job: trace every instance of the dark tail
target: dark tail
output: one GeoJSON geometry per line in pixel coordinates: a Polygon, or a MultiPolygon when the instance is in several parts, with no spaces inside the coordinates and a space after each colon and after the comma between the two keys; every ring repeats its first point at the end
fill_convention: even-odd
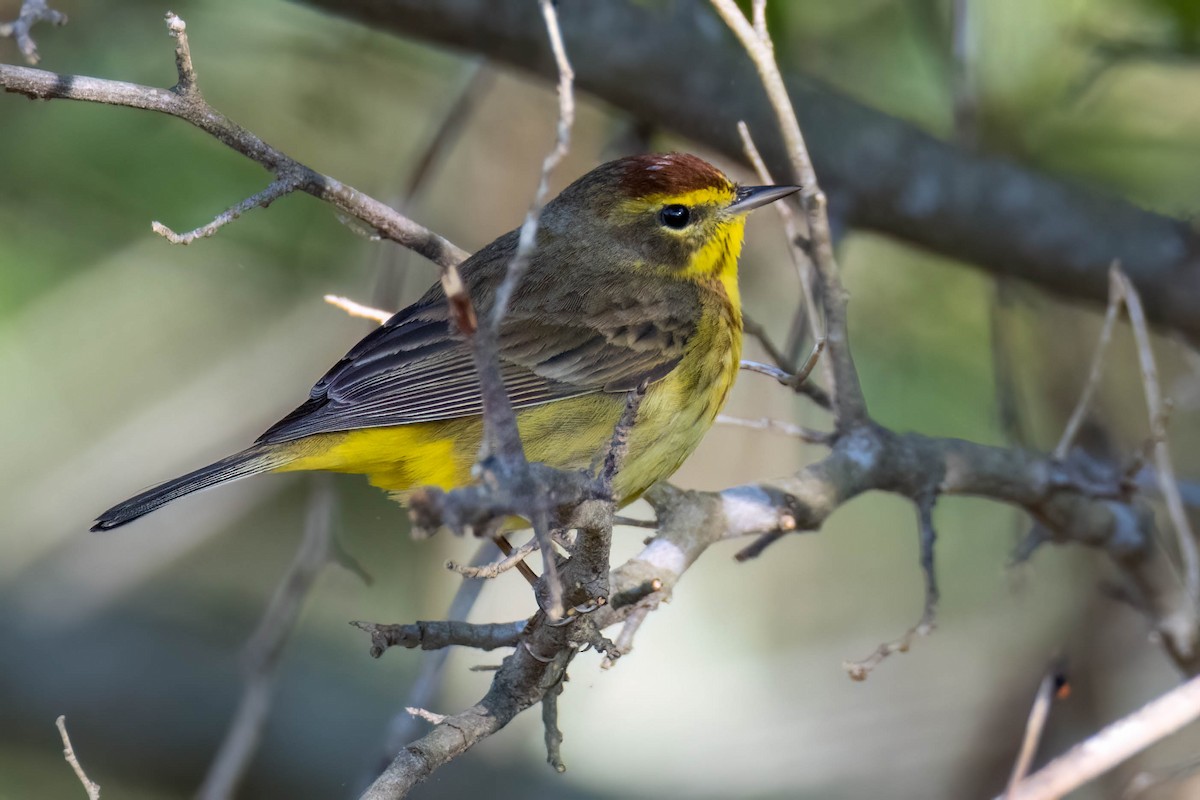
{"type": "Polygon", "coordinates": [[[168,503],[193,492],[226,482],[268,471],[282,465],[287,459],[259,445],[241,452],[147,490],[119,504],[99,515],[91,530],[97,531],[114,529],[153,511],[168,503]]]}

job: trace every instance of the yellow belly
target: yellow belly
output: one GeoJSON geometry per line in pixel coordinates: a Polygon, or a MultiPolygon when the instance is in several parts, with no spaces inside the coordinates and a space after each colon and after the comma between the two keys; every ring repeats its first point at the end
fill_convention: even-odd
{"type": "MultiPolygon", "coordinates": [[[[740,324],[704,325],[680,364],[667,377],[649,387],[630,435],[628,456],[613,485],[621,505],[636,499],[654,483],[671,475],[690,455],[714,421],[736,376],[740,355],[740,324]]],[[[470,470],[477,457],[483,428],[479,416],[444,421],[321,434],[281,446],[281,450],[293,459],[276,471],[319,470],[366,474],[372,484],[403,498],[410,490],[427,484],[449,490],[470,483],[470,470]]],[[[596,469],[626,402],[623,394],[599,393],[522,409],[516,415],[527,458],[561,469],[596,469]]]]}

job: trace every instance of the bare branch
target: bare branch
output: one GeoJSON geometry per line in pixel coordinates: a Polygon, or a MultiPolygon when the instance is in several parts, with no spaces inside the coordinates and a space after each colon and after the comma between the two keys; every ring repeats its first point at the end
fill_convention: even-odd
{"type": "Polygon", "coordinates": [[[234,795],[259,746],[274,692],[276,678],[284,647],[294,629],[303,605],[319,574],[332,558],[333,525],[336,501],[332,484],[326,475],[317,476],[307,512],[304,536],[292,563],[278,586],[257,628],[247,644],[244,663],[245,683],[242,695],[225,737],[197,794],[199,800],[223,800],[234,795]]]}
{"type": "MultiPolygon", "coordinates": [[[[821,318],[821,313],[816,300],[813,287],[812,262],[808,254],[799,244],[802,240],[792,208],[788,203],[778,202],[773,204],[779,215],[789,244],[789,251],[802,293],[803,305],[797,308],[789,338],[789,351],[793,342],[800,342],[797,323],[800,317],[806,320],[812,340],[823,348],[825,338],[821,318]]],[[[748,125],[743,121],[739,121],[737,126],[745,154],[764,185],[772,185],[776,182],[768,169],[751,135],[748,125]]],[[[762,4],[764,15],[761,19],[762,29],[759,35],[769,41],[765,27],[765,0],[762,4]]],[[[790,363],[792,358],[781,353],[777,359],[773,353],[773,357],[782,367],[781,358],[790,363]]],[[[831,382],[832,376],[827,373],[826,380],[831,382]]],[[[760,20],[756,19],[756,29],[760,20]]],[[[756,5],[756,14],[760,11],[756,5]]]]}
{"type": "Polygon", "coordinates": [[[564,689],[561,681],[548,690],[541,700],[544,731],[544,738],[547,751],[547,761],[556,772],[561,773],[566,772],[566,767],[562,760],[561,747],[563,740],[563,735],[558,726],[558,699],[564,689]]]}
{"type": "Polygon", "coordinates": [[[99,800],[101,793],[101,787],[89,779],[82,767],[73,749],[66,727],[65,716],[60,716],[55,720],[64,748],[64,757],[73,770],[86,791],[89,800],[99,800]]]}
{"type": "Polygon", "coordinates": [[[825,320],[825,336],[829,349],[830,384],[839,432],[866,420],[866,404],[849,348],[846,311],[847,294],[842,286],[833,249],[833,242],[826,211],[827,201],[819,186],[786,86],[776,63],[769,37],[760,37],[733,0],[711,0],[713,6],[733,31],[754,62],[776,116],[791,162],[794,179],[801,185],[800,200],[805,211],[811,240],[812,259],[817,271],[825,320]]]}
{"type": "Polygon", "coordinates": [[[648,382],[644,381],[636,388],[627,392],[625,404],[608,444],[599,477],[602,490],[611,495],[613,481],[623,465],[628,453],[629,436],[635,423],[643,400],[648,389],[648,382]]]}
{"type": "Polygon", "coordinates": [[[1049,713],[1054,696],[1056,684],[1060,676],[1060,668],[1056,665],[1047,671],[1040,682],[1028,717],[1019,751],[1005,793],[1005,797],[1010,797],[1018,785],[1026,776],[1036,754],[1049,713]]]}
{"type": "Polygon", "coordinates": [[[1122,304],[1123,288],[1118,281],[1110,279],[1110,294],[1104,321],[1097,342],[1084,387],[1054,451],[1054,456],[1060,460],[1065,459],[1086,416],[1102,376],[1105,358],[1115,327],[1122,304]]]}
{"type": "Polygon", "coordinates": [[[257,207],[267,207],[277,199],[298,189],[302,180],[302,176],[292,175],[285,175],[270,184],[265,190],[246,199],[217,216],[214,220],[206,225],[183,234],[179,234],[158,221],[152,222],[152,230],[173,244],[188,245],[197,239],[212,236],[221,228],[235,220],[247,211],[257,207]]]}
{"type": "Polygon", "coordinates": [[[864,659],[855,661],[847,660],[842,665],[852,680],[859,681],[864,681],[877,666],[894,654],[908,652],[916,638],[929,635],[934,627],[923,618],[918,624],[908,629],[899,638],[880,644],[873,653],[864,659]]]}
{"type": "Polygon", "coordinates": [[[39,22],[48,22],[59,27],[68,23],[68,18],[66,14],[50,9],[44,0],[24,0],[16,20],[8,23],[0,23],[0,38],[13,38],[22,54],[28,63],[36,65],[40,59],[36,44],[31,34],[32,27],[39,22]]]}
{"type": "Polygon", "coordinates": [[[364,305],[343,296],[328,294],[323,297],[325,302],[343,311],[352,317],[367,319],[380,324],[385,323],[394,313],[364,305]]]}
{"type": "Polygon", "coordinates": [[[467,578],[476,579],[493,579],[516,566],[538,549],[538,542],[531,541],[514,550],[502,560],[483,565],[463,565],[451,560],[446,562],[446,568],[467,578]]]}
{"type": "Polygon", "coordinates": [[[395,646],[411,649],[434,650],[456,645],[486,650],[515,646],[526,625],[524,620],[507,623],[477,624],[454,620],[439,621],[420,621],[410,624],[383,624],[355,621],[350,624],[369,634],[372,640],[371,655],[375,658],[380,657],[386,649],[395,646]]]}
{"type": "Polygon", "coordinates": [[[1200,678],[1193,679],[1148,703],[1136,711],[1104,728],[1012,787],[1004,796],[1004,800],[1056,800],[1111,769],[1142,750],[1176,732],[1200,717],[1200,678]]]}
{"type": "MultiPolygon", "coordinates": [[[[426,707],[434,701],[440,689],[449,652],[449,647],[423,652],[418,674],[408,692],[405,706],[426,707]]],[[[383,758],[371,776],[383,770],[399,750],[418,733],[412,716],[407,713],[397,713],[389,724],[383,750],[383,758]]],[[[478,598],[483,586],[483,580],[469,579],[462,580],[447,610],[446,620],[464,621],[478,598]]],[[[480,566],[494,559],[497,551],[492,542],[484,540],[479,545],[470,562],[472,566],[480,566]]]]}
{"type": "Polygon", "coordinates": [[[420,707],[410,706],[406,706],[405,711],[410,715],[415,718],[423,720],[435,725],[441,724],[446,720],[446,715],[437,714],[420,707]]]}
{"type": "Polygon", "coordinates": [[[1200,602],[1200,552],[1179,489],[1166,433],[1167,405],[1162,398],[1157,369],[1146,320],[1139,295],[1132,283],[1115,265],[1110,274],[1112,280],[1120,285],[1137,345],[1149,418],[1156,472],[1173,526],[1182,559],[1186,588],[1193,603],[1200,602]]]}
{"type": "Polygon", "coordinates": [[[298,183],[296,188],[326,202],[379,234],[426,257],[446,270],[464,260],[467,254],[447,241],[380,202],[337,180],[317,172],[270,146],[257,136],[236,124],[202,100],[196,88],[184,37],[177,38],[177,61],[180,83],[172,90],[88,77],[62,75],[35,69],[0,64],[0,88],[36,99],[66,99],[100,103],[154,111],[179,118],[201,129],[232,149],[258,163],[278,177],[291,176],[298,183]]]}
{"type": "Polygon", "coordinates": [[[508,267],[506,278],[498,289],[490,323],[493,337],[497,335],[510,301],[528,266],[534,252],[541,212],[549,190],[549,177],[568,152],[571,132],[575,117],[573,90],[574,75],[565,51],[556,11],[552,0],[539,0],[539,5],[545,24],[559,76],[557,91],[559,107],[555,145],[545,158],[534,200],[520,229],[517,249],[508,267]]]}
{"type": "MultiPolygon", "coordinates": [[[[614,643],[614,648],[618,656],[623,656],[632,651],[633,639],[653,608],[651,605],[643,605],[631,613],[624,623],[620,633],[614,643]]],[[[617,662],[617,658],[610,656],[606,656],[601,663],[601,669],[606,670],[611,669],[617,662]]]]}
{"type": "Polygon", "coordinates": [[[833,439],[830,433],[812,429],[779,420],[769,418],[749,419],[720,414],[716,419],[717,424],[763,431],[769,431],[797,438],[807,443],[826,445],[832,444],[833,439]]]}

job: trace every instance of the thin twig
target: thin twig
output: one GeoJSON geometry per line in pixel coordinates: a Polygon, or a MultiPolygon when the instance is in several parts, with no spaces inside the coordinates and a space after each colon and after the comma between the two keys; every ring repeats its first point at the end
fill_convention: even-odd
{"type": "Polygon", "coordinates": [[[1120,282],[1110,278],[1110,293],[1104,321],[1095,348],[1084,387],[1054,451],[1054,457],[1061,460],[1066,458],[1090,407],[1101,378],[1108,347],[1111,341],[1122,304],[1123,291],[1120,282]]]}
{"type": "Polygon", "coordinates": [[[515,567],[531,554],[538,549],[538,542],[530,541],[515,550],[509,555],[498,561],[483,565],[463,565],[452,560],[446,561],[446,568],[470,579],[493,579],[515,567]]]}
{"type": "Polygon", "coordinates": [[[32,27],[39,22],[45,21],[57,26],[62,26],[68,23],[67,15],[49,8],[44,0],[24,0],[16,20],[12,22],[0,24],[0,38],[13,38],[26,61],[31,64],[36,64],[41,60],[36,44],[31,34],[32,27]]]}
{"type": "Polygon", "coordinates": [[[627,393],[624,407],[607,445],[599,478],[604,491],[611,495],[613,490],[613,482],[623,465],[628,453],[630,433],[637,420],[638,414],[649,385],[647,381],[643,381],[639,386],[627,393]]]}
{"type": "MultiPolygon", "coordinates": [[[[785,202],[772,203],[779,215],[788,241],[788,248],[802,293],[803,305],[797,308],[789,336],[788,349],[793,349],[792,345],[799,343],[797,319],[802,314],[807,323],[813,342],[821,342],[825,339],[820,314],[813,288],[812,261],[808,254],[798,244],[801,240],[796,218],[791,205],[785,202]]],[[[743,151],[764,185],[774,185],[775,181],[757,147],[744,120],[736,124],[743,143],[743,151]]],[[[766,37],[765,22],[765,0],[762,4],[764,12],[760,37],[766,37]]],[[[792,360],[789,354],[779,354],[788,364],[792,360]]],[[[756,17],[760,10],[757,5],[755,9],[756,17]]]]}
{"type": "Polygon", "coordinates": [[[177,39],[177,67],[179,83],[172,90],[82,76],[63,75],[36,69],[0,64],[0,88],[36,99],[65,99],[99,103],[154,111],[179,118],[201,129],[227,146],[258,163],[278,177],[295,174],[300,182],[298,189],[326,202],[379,234],[422,255],[447,270],[464,260],[468,254],[445,239],[354,188],[301,164],[227,118],[200,98],[195,88],[194,75],[185,45],[177,39]]]}
{"type": "Polygon", "coordinates": [[[951,46],[953,115],[955,138],[959,145],[969,150],[975,150],[978,145],[978,102],[974,72],[976,43],[970,14],[971,4],[968,0],[952,0],[951,12],[952,44],[951,46]]]}
{"type": "Polygon", "coordinates": [[[394,313],[364,305],[343,296],[328,294],[323,297],[325,302],[343,311],[352,317],[367,319],[380,324],[385,323],[394,313]]]}
{"type": "MultiPolygon", "coordinates": [[[[618,655],[622,657],[632,651],[633,639],[653,608],[650,606],[642,605],[632,612],[623,625],[620,633],[614,643],[614,649],[618,655]]],[[[617,663],[618,659],[607,655],[601,662],[601,669],[606,670],[610,669],[617,663]]]]}
{"type": "Polygon", "coordinates": [[[89,779],[81,765],[73,749],[66,727],[65,716],[60,715],[55,721],[64,747],[64,758],[72,768],[85,790],[89,800],[99,800],[101,793],[101,787],[89,779]]]}
{"type": "Polygon", "coordinates": [[[1005,791],[1005,796],[1010,797],[1019,783],[1026,777],[1036,755],[1053,700],[1058,673],[1057,666],[1048,670],[1041,680],[1028,716],[1020,748],[1005,791]]]}
{"type": "MultiPolygon", "coordinates": [[[[806,396],[823,409],[830,410],[832,406],[831,400],[825,391],[811,382],[806,381],[796,382],[796,375],[778,367],[744,359],[740,363],[740,369],[772,377],[782,385],[793,389],[806,396]]],[[[823,341],[819,341],[814,348],[814,353],[819,353],[818,347],[823,347],[823,341]]]]}
{"type": "MultiPolygon", "coordinates": [[[[514,566],[531,586],[536,587],[538,582],[538,577],[532,569],[524,560],[519,558],[516,561],[514,566]]],[[[506,558],[511,558],[517,553],[505,535],[500,534],[493,537],[494,542],[506,558]]],[[[550,548],[548,557],[552,560],[553,548],[550,548]]],[[[539,550],[541,546],[540,542],[535,541],[539,550]]]]}
{"type": "Polygon", "coordinates": [[[1183,566],[1186,590],[1193,604],[1200,602],[1200,554],[1192,527],[1178,487],[1166,431],[1166,421],[1169,410],[1162,397],[1157,368],[1146,320],[1139,295],[1133,284],[1115,264],[1110,273],[1111,279],[1119,283],[1136,342],[1149,418],[1156,472],[1166,505],[1174,528],[1183,566]]]}
{"type": "Polygon", "coordinates": [[[492,308],[482,335],[471,337],[483,404],[483,439],[479,460],[485,469],[496,468],[504,474],[499,481],[526,503],[522,511],[531,523],[543,557],[548,612],[551,618],[560,618],[563,612],[563,591],[550,536],[550,520],[545,488],[529,467],[517,427],[516,418],[501,375],[498,354],[500,329],[511,299],[532,259],[536,244],[537,230],[548,191],[550,174],[567,153],[574,119],[573,74],[564,49],[556,11],[551,0],[538,0],[559,75],[558,91],[559,109],[555,144],[544,160],[535,197],[519,231],[516,251],[509,262],[505,277],[497,288],[492,308]]]}
{"type": "Polygon", "coordinates": [[[563,740],[563,735],[558,726],[558,699],[563,690],[563,683],[560,681],[547,691],[541,700],[544,731],[544,739],[547,751],[547,761],[556,772],[561,773],[566,772],[566,767],[562,760],[561,747],[563,740]]]}
{"type": "Polygon", "coordinates": [[[265,208],[278,199],[299,189],[304,178],[300,175],[284,175],[273,182],[263,191],[248,198],[215,217],[213,221],[203,226],[182,234],[177,233],[165,225],[157,221],[152,222],[152,230],[173,244],[187,245],[198,239],[212,236],[221,228],[237,219],[243,214],[251,209],[260,207],[265,208]]]}
{"type": "Polygon", "coordinates": [[[914,499],[918,514],[918,525],[920,541],[920,561],[925,581],[924,605],[922,615],[918,623],[896,639],[880,644],[870,656],[859,661],[845,660],[842,665],[852,680],[863,681],[881,663],[894,654],[907,652],[917,638],[928,636],[936,628],[936,616],[939,594],[934,565],[934,547],[936,540],[936,531],[931,520],[935,496],[927,494],[914,499]]]}
{"type": "Polygon", "coordinates": [[[750,419],[721,414],[716,417],[716,424],[731,426],[763,431],[769,431],[797,438],[807,443],[829,445],[832,441],[832,434],[808,428],[780,420],[769,418],[750,419]]]}
{"type": "Polygon", "coordinates": [[[424,708],[415,706],[406,706],[405,710],[412,718],[420,719],[435,725],[438,725],[445,721],[446,717],[445,715],[438,714],[431,712],[424,708]]]}
{"type": "Polygon", "coordinates": [[[874,669],[885,660],[896,653],[907,653],[916,638],[926,636],[932,632],[932,626],[923,619],[896,639],[881,643],[872,654],[861,660],[844,660],[842,666],[852,680],[859,681],[865,680],[874,669]]]}
{"type": "Polygon", "coordinates": [[[553,0],[539,0],[539,5],[545,24],[559,76],[557,91],[559,105],[555,144],[544,160],[534,199],[520,229],[517,249],[508,266],[508,273],[497,291],[490,323],[492,335],[497,336],[513,294],[516,290],[533,256],[541,212],[548,194],[550,176],[568,152],[575,113],[573,91],[574,74],[566,54],[553,0]]]}
{"type": "Polygon", "coordinates": [[[915,502],[918,518],[920,564],[925,581],[924,604],[922,617],[918,627],[925,627],[929,633],[936,626],[936,616],[940,595],[936,576],[935,561],[936,529],[933,524],[932,515],[937,494],[929,493],[918,498],[915,502]]]}
{"type": "MultiPolygon", "coordinates": [[[[409,689],[405,702],[406,707],[426,707],[434,702],[441,688],[450,648],[423,651],[417,677],[409,689]]],[[[417,735],[418,730],[411,715],[403,712],[394,715],[388,727],[381,760],[372,775],[385,768],[387,764],[404,745],[417,735]]],[[[453,621],[465,621],[478,598],[485,581],[466,578],[460,582],[444,618],[453,621]]],[[[494,560],[499,554],[498,549],[489,539],[482,540],[470,562],[471,566],[480,566],[494,560]]]]}
{"type": "Polygon", "coordinates": [[[733,31],[755,64],[777,119],[791,162],[794,180],[801,186],[800,199],[806,215],[811,243],[812,258],[818,274],[829,353],[830,392],[833,398],[839,432],[867,420],[867,408],[855,366],[850,354],[846,310],[847,295],[840,280],[826,208],[827,200],[820,188],[788,92],[778,68],[769,36],[760,36],[733,0],[711,0],[712,5],[733,31]]]}
{"type": "Polygon", "coordinates": [[[1200,718],[1200,676],[1175,688],[1088,738],[1014,786],[1003,796],[1005,800],[1055,800],[1080,787],[1139,752],[1200,718]]]}
{"type": "MultiPolygon", "coordinates": [[[[468,127],[466,121],[492,87],[495,75],[485,61],[476,61],[468,66],[468,76],[462,89],[429,137],[426,147],[411,169],[402,189],[390,198],[390,205],[405,214],[417,202],[434,174],[468,127]]],[[[410,252],[403,249],[386,249],[376,248],[371,251],[376,257],[376,282],[371,294],[372,303],[377,306],[387,307],[398,305],[410,270],[405,269],[410,252]]]]}
{"type": "Polygon", "coordinates": [[[332,483],[325,474],[316,478],[306,517],[304,537],[287,572],[279,584],[256,630],[247,643],[244,662],[245,683],[242,695],[225,737],[197,794],[199,800],[223,800],[234,796],[260,744],[275,687],[276,678],[284,647],[294,629],[305,601],[320,573],[331,558],[336,499],[332,483]]]}

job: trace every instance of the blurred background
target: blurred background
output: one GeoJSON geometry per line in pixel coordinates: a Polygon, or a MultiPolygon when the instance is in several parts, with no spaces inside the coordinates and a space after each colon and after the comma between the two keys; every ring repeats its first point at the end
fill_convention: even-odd
{"type": "MultiPolygon", "coordinates": [[[[185,249],[151,234],[152,219],[186,231],[267,184],[260,168],[179,121],[133,110],[0,96],[0,799],[83,796],[63,757],[53,719],[65,713],[77,752],[108,798],[191,797],[214,756],[242,690],[241,651],[299,545],[314,478],[269,475],[190,498],[110,535],[86,533],[95,513],[147,486],[238,449],[298,403],[325,369],[371,327],[323,303],[326,292],[398,308],[436,279],[432,265],[357,235],[312,197],[290,196],[185,249]]],[[[937,632],[854,684],[840,666],[905,631],[921,614],[915,515],[908,502],[875,493],[843,507],[819,534],[790,537],[753,563],[735,564],[736,543],[710,550],[641,630],[633,653],[605,673],[591,652],[576,659],[560,707],[565,775],[546,767],[539,714],[529,712],[418,789],[417,797],[692,798],[990,798],[1011,769],[1030,700],[1050,658],[1067,655],[1075,690],[1051,715],[1042,754],[1056,753],[1178,681],[1138,613],[1100,591],[1110,572],[1103,556],[1079,547],[1044,548],[1020,568],[1008,564],[1028,520],[995,503],[947,497],[936,508],[942,603],[937,632]]],[[[469,250],[518,225],[530,201],[555,118],[554,94],[545,83],[318,13],[298,3],[183,2],[171,7],[187,21],[201,86],[211,104],[294,157],[378,197],[398,202],[447,113],[469,85],[475,98],[406,211],[469,250]]],[[[1195,212],[1200,174],[1200,22],[1193,0],[980,0],[970,3],[976,47],[971,63],[977,146],[1181,217],[1195,212]]],[[[897,429],[1051,449],[1082,385],[1101,310],[1067,304],[881,237],[851,231],[840,245],[857,359],[873,415],[897,429]]],[[[442,568],[447,557],[467,561],[477,545],[447,536],[412,542],[405,512],[356,477],[335,476],[337,543],[374,577],[369,585],[338,563],[323,569],[285,652],[264,738],[241,797],[354,797],[376,769],[389,720],[401,710],[424,654],[393,649],[376,661],[350,619],[396,622],[441,618],[461,579],[442,568]]],[[[933,0],[795,0],[770,6],[780,57],[870,104],[949,139],[955,136],[949,2],[933,0]]],[[[35,29],[45,68],[165,86],[175,81],[161,3],[60,1],[70,25],[35,29]]],[[[822,451],[770,433],[718,427],[674,479],[681,486],[714,489],[783,474],[820,457],[822,451]]],[[[765,212],[751,221],[741,277],[747,309],[782,339],[797,295],[777,219],[765,212]]],[[[1117,798],[1140,772],[1166,778],[1138,798],[1197,797],[1198,734],[1172,738],[1076,795],[1117,798]]],[[[1119,330],[1096,417],[1116,451],[1131,453],[1146,437],[1146,414],[1128,332],[1119,330]]],[[[1171,434],[1181,476],[1200,475],[1200,369],[1178,341],[1158,342],[1165,389],[1176,401],[1171,434]]],[[[637,122],[582,97],[570,155],[555,177],[555,189],[624,149],[637,122]]],[[[823,426],[824,416],[763,377],[743,374],[726,411],[823,426]]],[[[453,713],[482,697],[498,655],[454,651],[432,711],[453,713]]],[[[470,619],[507,622],[531,612],[529,590],[514,572],[487,585],[470,619]]],[[[619,530],[614,558],[636,553],[645,532],[619,530]]],[[[651,131],[651,150],[697,148],[651,131]]],[[[19,62],[14,43],[0,39],[0,61],[19,62]]],[[[0,0],[0,20],[16,17],[17,1],[0,0]]]]}

